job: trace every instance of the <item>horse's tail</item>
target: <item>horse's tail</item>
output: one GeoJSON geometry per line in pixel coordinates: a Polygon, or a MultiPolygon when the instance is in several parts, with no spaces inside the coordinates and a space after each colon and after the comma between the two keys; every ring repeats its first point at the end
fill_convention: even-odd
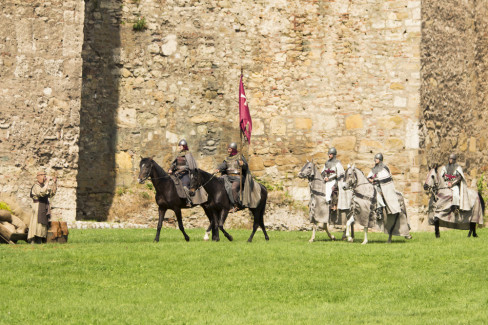
{"type": "Polygon", "coordinates": [[[478,194],[478,195],[481,206],[482,212],[483,217],[485,214],[485,203],[483,197],[479,191],[478,194]]]}

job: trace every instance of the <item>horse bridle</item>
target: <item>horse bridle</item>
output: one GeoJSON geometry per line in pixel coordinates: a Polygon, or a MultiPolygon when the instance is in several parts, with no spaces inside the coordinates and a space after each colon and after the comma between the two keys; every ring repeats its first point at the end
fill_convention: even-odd
{"type": "Polygon", "coordinates": [[[140,180],[141,184],[143,183],[141,182],[145,182],[150,176],[151,171],[153,167],[152,162],[150,162],[150,168],[147,170],[149,170],[147,174],[148,175],[144,175],[146,176],[140,180]]]}

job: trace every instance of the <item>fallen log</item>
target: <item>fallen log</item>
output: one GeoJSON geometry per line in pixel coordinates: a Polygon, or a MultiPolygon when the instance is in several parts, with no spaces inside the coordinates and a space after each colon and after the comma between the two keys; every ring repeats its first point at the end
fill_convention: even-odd
{"type": "Polygon", "coordinates": [[[7,210],[0,210],[0,222],[7,222],[11,223],[12,221],[11,212],[7,210]]]}

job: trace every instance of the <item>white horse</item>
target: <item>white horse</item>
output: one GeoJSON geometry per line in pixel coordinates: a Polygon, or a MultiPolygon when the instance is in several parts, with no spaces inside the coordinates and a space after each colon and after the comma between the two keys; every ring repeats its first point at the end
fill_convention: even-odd
{"type": "Polygon", "coordinates": [[[364,240],[362,244],[368,244],[367,232],[369,228],[375,228],[389,235],[388,242],[391,243],[392,235],[403,236],[409,240],[411,237],[409,232],[410,228],[403,195],[398,191],[397,194],[401,209],[401,213],[393,214],[387,214],[386,220],[377,217],[375,213],[376,209],[376,191],[373,185],[368,180],[361,171],[353,165],[346,170],[345,175],[345,188],[349,188],[353,189],[353,197],[351,205],[351,216],[347,222],[346,227],[346,235],[350,243],[354,239],[348,234],[352,223],[356,221],[364,227],[364,240]]]}
{"type": "Polygon", "coordinates": [[[458,215],[451,210],[452,195],[452,191],[447,185],[440,173],[441,171],[435,165],[429,172],[423,188],[431,193],[431,197],[429,205],[428,219],[430,224],[435,226],[435,233],[436,237],[440,237],[439,226],[455,229],[469,229],[468,237],[477,237],[476,228],[476,224],[483,225],[483,218],[485,205],[482,196],[476,191],[468,188],[468,193],[471,204],[471,209],[467,211],[460,210],[458,215]]]}
{"type": "MultiPolygon", "coordinates": [[[[312,236],[309,242],[315,241],[316,231],[319,223],[323,224],[323,227],[331,240],[335,240],[335,236],[331,235],[328,229],[328,224],[332,223],[341,224],[339,218],[341,213],[347,214],[348,210],[339,210],[333,211],[328,203],[327,203],[325,195],[325,182],[321,176],[320,172],[317,166],[312,162],[307,162],[302,168],[298,175],[299,178],[306,179],[309,181],[310,193],[309,212],[310,222],[312,222],[312,236]]],[[[342,219],[346,221],[346,217],[342,219]]],[[[345,238],[345,233],[342,237],[345,238]]]]}

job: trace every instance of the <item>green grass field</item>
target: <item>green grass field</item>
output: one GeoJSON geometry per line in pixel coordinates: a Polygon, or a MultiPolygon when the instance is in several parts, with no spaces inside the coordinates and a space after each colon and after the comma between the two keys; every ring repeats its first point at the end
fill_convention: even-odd
{"type": "Polygon", "coordinates": [[[262,232],[257,232],[253,244],[246,243],[250,230],[230,230],[236,241],[228,242],[225,238],[217,243],[202,241],[203,230],[189,230],[191,241],[187,244],[178,230],[163,228],[161,242],[153,243],[155,229],[71,230],[68,245],[0,245],[0,324],[50,323],[107,324],[336,324],[364,323],[371,324],[488,324],[488,229],[479,230],[480,238],[466,238],[467,231],[442,232],[441,239],[435,239],[433,233],[414,233],[412,241],[394,237],[394,242],[388,246],[385,234],[369,234],[370,244],[361,246],[362,233],[358,232],[355,244],[325,241],[326,235],[322,232],[317,235],[322,241],[308,243],[310,232],[269,232],[270,241],[265,243],[262,232]]]}

